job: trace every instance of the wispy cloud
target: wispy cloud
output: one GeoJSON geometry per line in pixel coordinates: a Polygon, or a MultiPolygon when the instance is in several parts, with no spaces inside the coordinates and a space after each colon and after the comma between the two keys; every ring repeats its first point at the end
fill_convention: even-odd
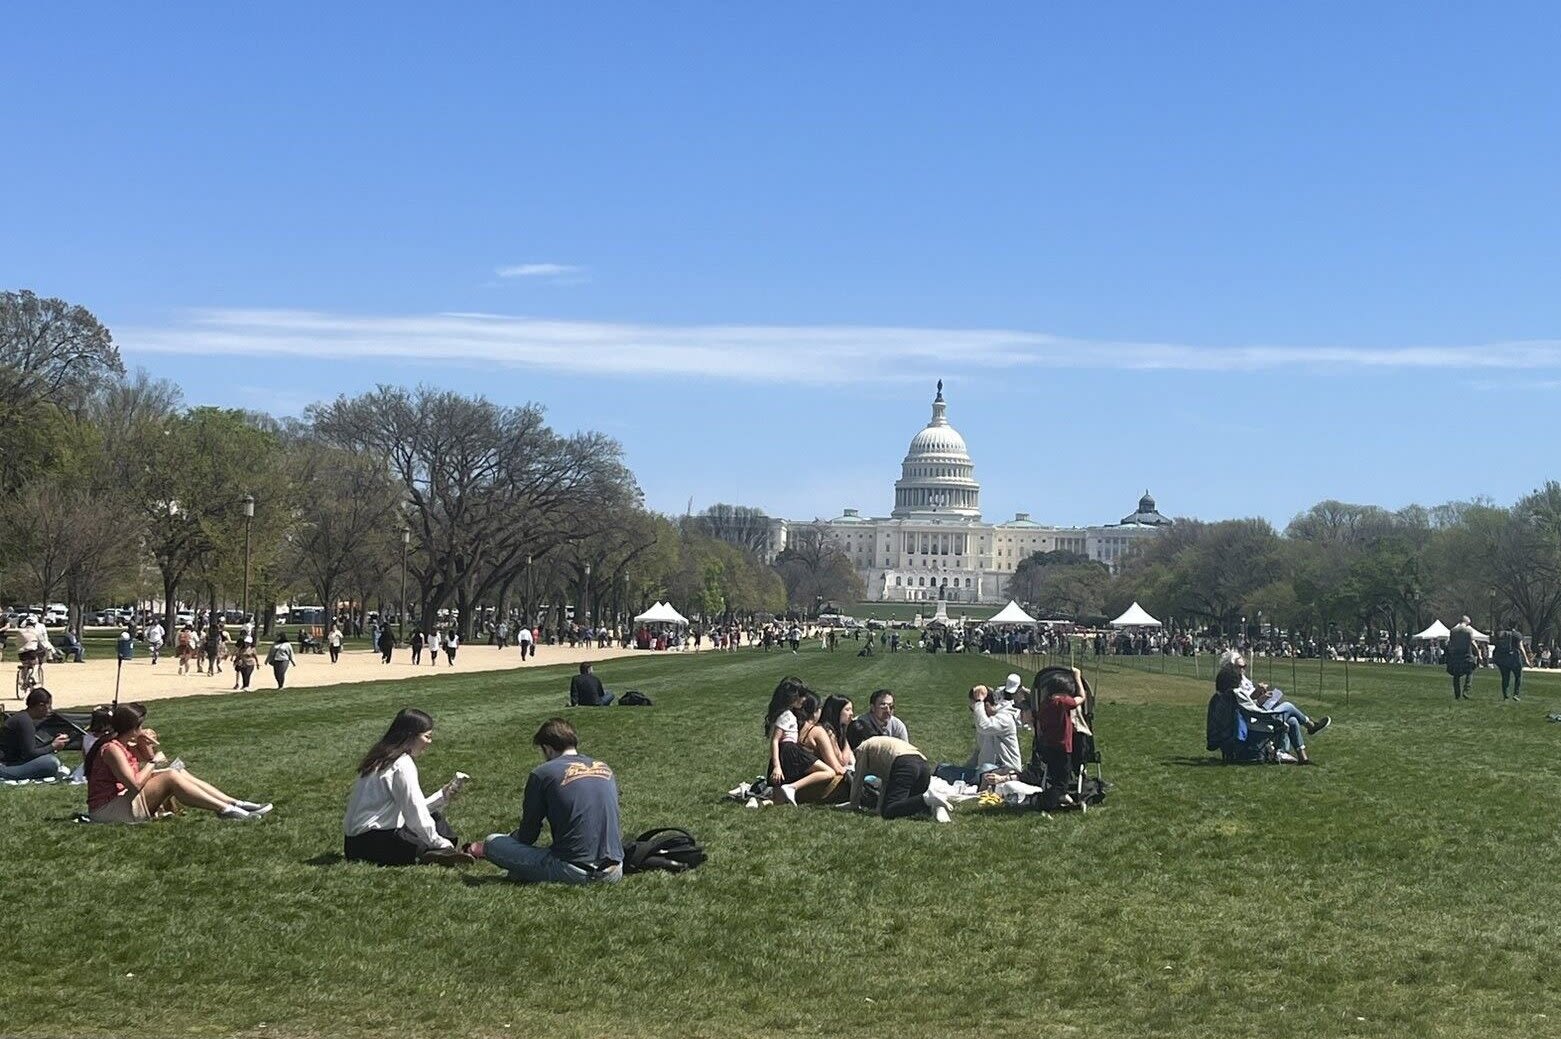
{"type": "Polygon", "coordinates": [[[1441,369],[1561,377],[1561,339],[1459,346],[1350,347],[1241,346],[1223,347],[1067,338],[1029,331],[832,325],[662,325],[560,320],[475,313],[368,316],[313,311],[216,309],[187,312],[163,327],[115,328],[116,341],[127,351],[468,362],[623,375],[705,376],[768,382],[845,382],[862,378],[923,377],[956,361],[962,368],[1002,372],[1026,367],[1245,372],[1286,369],[1328,373],[1354,369],[1441,369]]]}
{"type": "Polygon", "coordinates": [[[584,266],[546,262],[501,266],[495,269],[496,276],[502,279],[533,279],[564,283],[573,283],[586,280],[588,272],[584,266]]]}

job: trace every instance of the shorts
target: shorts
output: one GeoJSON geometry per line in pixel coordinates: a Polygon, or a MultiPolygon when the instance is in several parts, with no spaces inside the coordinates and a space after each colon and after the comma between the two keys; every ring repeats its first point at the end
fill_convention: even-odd
{"type": "Polygon", "coordinates": [[[125,790],[112,800],[88,813],[90,819],[96,823],[137,823],[150,821],[152,817],[143,794],[137,791],[125,790]]]}
{"type": "Polygon", "coordinates": [[[43,656],[43,652],[40,648],[39,650],[27,650],[21,651],[18,655],[18,661],[22,664],[36,664],[42,662],[43,656]]]}

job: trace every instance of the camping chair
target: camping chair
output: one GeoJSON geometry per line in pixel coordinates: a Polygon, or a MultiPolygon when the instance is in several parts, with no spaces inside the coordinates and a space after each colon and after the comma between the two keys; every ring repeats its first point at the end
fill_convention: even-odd
{"type": "Polygon", "coordinates": [[[1216,693],[1210,699],[1207,715],[1206,746],[1209,751],[1220,753],[1224,762],[1231,763],[1270,761],[1274,759],[1277,739],[1282,731],[1275,722],[1265,716],[1240,709],[1233,693],[1216,693]]]}

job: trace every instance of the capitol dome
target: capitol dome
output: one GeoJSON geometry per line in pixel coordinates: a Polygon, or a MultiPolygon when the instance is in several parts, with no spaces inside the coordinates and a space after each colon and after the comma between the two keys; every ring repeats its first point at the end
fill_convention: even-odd
{"type": "Polygon", "coordinates": [[[979,520],[979,483],[973,478],[973,465],[963,438],[948,422],[941,381],[939,381],[930,421],[912,440],[902,464],[902,475],[895,485],[895,506],[891,516],[897,517],[938,515],[979,520]]]}

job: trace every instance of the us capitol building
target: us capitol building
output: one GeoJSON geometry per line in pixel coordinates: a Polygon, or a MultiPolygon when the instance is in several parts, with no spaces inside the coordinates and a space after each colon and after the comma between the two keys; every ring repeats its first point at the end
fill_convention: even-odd
{"type": "Polygon", "coordinates": [[[911,441],[894,488],[894,508],[889,517],[869,518],[848,507],[840,517],[826,521],[771,521],[769,558],[785,549],[789,528],[820,525],[855,565],[871,601],[1005,602],[1008,581],[1020,561],[1037,552],[1068,550],[1115,568],[1136,542],[1156,535],[1173,522],[1158,512],[1153,497],[1146,492],[1135,511],[1116,524],[1081,528],[1056,528],[1033,521],[1028,513],[1018,513],[1013,520],[995,524],[981,522],[980,487],[963,437],[949,423],[940,380],[929,422],[911,441]]]}

